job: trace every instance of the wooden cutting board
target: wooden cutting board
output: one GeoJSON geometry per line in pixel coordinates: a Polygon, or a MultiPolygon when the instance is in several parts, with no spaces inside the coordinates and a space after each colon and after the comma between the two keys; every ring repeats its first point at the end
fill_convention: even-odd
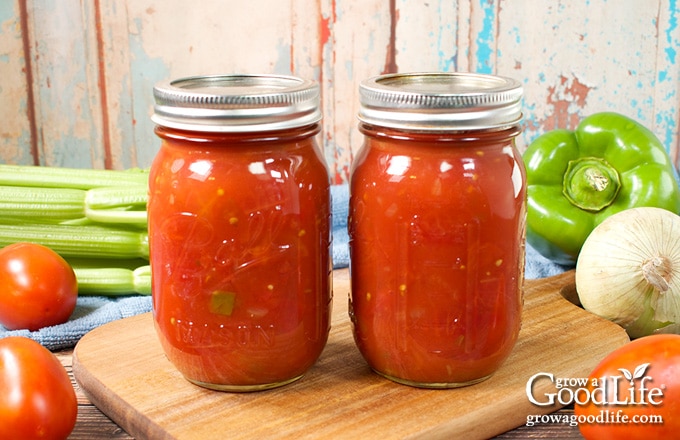
{"type": "MultiPolygon", "coordinates": [[[[486,381],[469,387],[447,390],[423,390],[393,383],[372,373],[355,347],[347,314],[348,270],[334,271],[334,312],[329,342],[316,365],[299,381],[278,389],[254,393],[236,394],[205,390],[186,381],[165,358],[156,336],[150,313],[109,323],[85,335],[74,349],[73,375],[92,402],[130,434],[139,439],[289,439],[424,438],[489,438],[526,423],[527,415],[551,413],[563,405],[540,407],[529,402],[526,392],[527,381],[534,373],[547,372],[561,378],[584,378],[604,356],[630,340],[620,327],[585,311],[564,298],[575,295],[573,271],[554,277],[526,282],[523,327],[512,355],[495,375],[486,381]]],[[[534,386],[535,395],[557,391],[546,379],[534,386]]]]}

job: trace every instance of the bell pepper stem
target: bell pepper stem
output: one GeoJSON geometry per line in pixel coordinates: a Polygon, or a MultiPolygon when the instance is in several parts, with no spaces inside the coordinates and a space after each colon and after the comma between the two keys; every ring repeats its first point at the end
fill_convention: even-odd
{"type": "Polygon", "coordinates": [[[607,207],[615,200],[620,188],[620,179],[617,171],[602,158],[592,157],[584,157],[569,161],[563,182],[563,194],[573,205],[581,209],[593,212],[599,211],[607,207]]]}

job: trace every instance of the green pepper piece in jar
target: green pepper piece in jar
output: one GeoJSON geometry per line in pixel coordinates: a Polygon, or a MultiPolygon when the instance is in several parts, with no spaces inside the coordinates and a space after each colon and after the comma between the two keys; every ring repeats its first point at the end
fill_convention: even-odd
{"type": "Polygon", "coordinates": [[[676,177],[676,171],[664,146],[654,133],[634,120],[615,112],[604,112],[585,117],[574,131],[559,129],[542,134],[530,144],[523,156],[527,172],[527,242],[543,256],[559,264],[573,265],[586,238],[594,228],[608,217],[625,209],[643,206],[659,207],[676,213],[680,212],[680,190],[676,177]]]}

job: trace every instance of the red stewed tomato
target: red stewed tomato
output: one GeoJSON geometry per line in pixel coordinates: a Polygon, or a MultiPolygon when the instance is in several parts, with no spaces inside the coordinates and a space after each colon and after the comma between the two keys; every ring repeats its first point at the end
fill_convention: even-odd
{"type": "Polygon", "coordinates": [[[67,372],[57,358],[48,350],[37,342],[28,338],[15,336],[0,339],[0,438],[29,440],[36,439],[51,440],[66,439],[74,428],[77,416],[77,402],[75,392],[67,372]]]}
{"type": "Polygon", "coordinates": [[[315,363],[326,343],[330,326],[331,290],[329,271],[330,207],[328,174],[312,136],[316,134],[316,125],[289,131],[258,133],[192,133],[158,127],[155,132],[163,139],[162,146],[151,168],[151,189],[148,207],[151,254],[151,269],[154,274],[153,302],[155,323],[162,346],[170,361],[192,382],[219,389],[252,390],[277,386],[301,376],[315,363]]]}
{"type": "Polygon", "coordinates": [[[0,323],[9,330],[22,329],[34,330],[66,322],[75,309],[78,291],[75,273],[69,264],[53,250],[40,244],[30,243],[16,243],[0,249],[0,323]]]}
{"type": "Polygon", "coordinates": [[[637,339],[619,348],[603,359],[589,375],[589,398],[575,404],[574,411],[578,418],[580,431],[586,439],[665,439],[676,438],[680,430],[680,335],[664,335],[658,334],[637,339]]]}
{"type": "Polygon", "coordinates": [[[488,377],[500,367],[515,346],[521,325],[524,204],[521,158],[508,139],[514,129],[493,131],[473,136],[469,134],[410,133],[382,128],[378,134],[371,126],[360,126],[368,136],[362,149],[355,159],[351,173],[348,229],[351,254],[351,313],[356,344],[369,365],[377,372],[403,383],[428,387],[450,387],[473,383],[488,377]]]}

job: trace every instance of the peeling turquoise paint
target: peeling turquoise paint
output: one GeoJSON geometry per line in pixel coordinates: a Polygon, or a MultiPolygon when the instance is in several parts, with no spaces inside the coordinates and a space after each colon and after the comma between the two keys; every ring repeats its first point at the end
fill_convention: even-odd
{"type": "MultiPolygon", "coordinates": [[[[670,152],[678,148],[673,143],[678,131],[678,111],[676,106],[671,105],[665,110],[659,111],[656,115],[656,121],[658,129],[657,135],[664,144],[666,148],[666,150],[670,152]]],[[[677,0],[669,0],[668,6],[669,14],[668,24],[664,33],[667,46],[664,50],[668,62],[672,67],[676,66],[677,47],[680,47],[680,42],[677,38],[678,24],[678,4],[677,0]]],[[[679,78],[675,78],[673,74],[677,74],[677,68],[673,68],[671,74],[669,74],[669,69],[660,70],[657,76],[659,82],[668,80],[677,82],[679,78]]],[[[677,88],[672,91],[662,98],[663,101],[677,101],[677,88]]],[[[653,106],[653,100],[647,105],[653,106]]]]}
{"type": "MultiPolygon", "coordinates": [[[[668,26],[665,31],[665,40],[668,46],[664,50],[669,64],[674,65],[676,64],[676,58],[677,52],[676,47],[680,46],[680,42],[673,36],[678,27],[678,9],[677,0],[670,0],[668,5],[669,11],[669,15],[668,26]]],[[[669,77],[668,70],[664,69],[659,71],[657,77],[659,82],[662,82],[668,79],[673,79],[669,77]]]]}
{"type": "Polygon", "coordinates": [[[476,71],[480,73],[493,73],[492,69],[493,65],[492,57],[493,53],[493,46],[495,35],[495,29],[494,24],[496,20],[495,13],[493,6],[493,2],[486,0],[480,0],[479,3],[484,15],[481,29],[478,34],[476,40],[477,44],[476,57],[476,71]]]}
{"type": "MultiPolygon", "coordinates": [[[[678,130],[677,122],[679,118],[677,107],[671,106],[666,110],[662,111],[657,115],[657,122],[659,122],[659,127],[663,128],[662,132],[657,134],[665,146],[666,150],[670,152],[678,148],[673,146],[673,141],[677,134],[678,130]]],[[[673,91],[663,98],[663,100],[668,101],[677,101],[677,91],[673,91]]]]}
{"type": "Polygon", "coordinates": [[[665,49],[665,51],[668,57],[670,62],[673,64],[675,64],[675,60],[676,52],[675,48],[669,47],[665,49]]]}
{"type": "Polygon", "coordinates": [[[455,55],[447,58],[445,53],[443,51],[439,51],[439,69],[444,72],[455,71],[457,70],[457,56],[455,55]]]}
{"type": "Polygon", "coordinates": [[[668,23],[669,25],[665,32],[666,38],[666,42],[670,45],[666,50],[666,54],[667,54],[671,63],[675,65],[675,59],[676,53],[675,47],[678,47],[680,44],[677,39],[673,39],[673,33],[678,27],[678,7],[677,0],[669,0],[669,8],[670,14],[668,23]]]}
{"type": "MultiPolygon", "coordinates": [[[[457,44],[453,47],[448,47],[442,48],[442,41],[443,33],[439,33],[438,47],[440,47],[439,56],[439,66],[441,70],[446,72],[458,70],[458,53],[457,44]],[[449,51],[453,51],[452,55],[448,55],[449,51]]],[[[457,28],[449,28],[451,33],[457,33],[457,28]]]]}
{"type": "MultiPolygon", "coordinates": [[[[444,36],[456,33],[455,27],[449,25],[443,27],[441,31],[436,34],[431,32],[431,34],[436,36],[436,39],[438,51],[438,67],[440,70],[445,72],[457,70],[457,53],[455,47],[454,48],[443,46],[443,40],[444,36]],[[454,51],[453,55],[448,55],[452,49],[454,51]]],[[[442,15],[441,8],[439,8],[438,11],[440,15],[442,15]]]]}
{"type": "MultiPolygon", "coordinates": [[[[523,131],[522,136],[527,147],[533,140],[532,133],[535,138],[541,133],[536,133],[534,129],[540,126],[540,123],[536,115],[536,103],[530,103],[525,99],[523,103],[523,115],[524,119],[522,123],[524,127],[529,128],[524,130],[523,131]]],[[[525,81],[525,85],[527,84],[525,81]]]]}
{"type": "Polygon", "coordinates": [[[520,29],[516,26],[512,26],[514,27],[511,30],[511,34],[514,35],[515,39],[515,43],[520,44],[521,42],[521,33],[520,29]]]}
{"type": "Polygon", "coordinates": [[[661,112],[656,115],[656,122],[659,128],[663,128],[663,132],[656,132],[657,135],[665,146],[666,150],[670,152],[671,151],[672,141],[676,128],[676,124],[677,116],[676,111],[671,110],[661,112]]]}
{"type": "Polygon", "coordinates": [[[10,21],[8,20],[16,21],[18,13],[15,9],[16,2],[6,1],[0,1],[0,22],[10,21]]]}

